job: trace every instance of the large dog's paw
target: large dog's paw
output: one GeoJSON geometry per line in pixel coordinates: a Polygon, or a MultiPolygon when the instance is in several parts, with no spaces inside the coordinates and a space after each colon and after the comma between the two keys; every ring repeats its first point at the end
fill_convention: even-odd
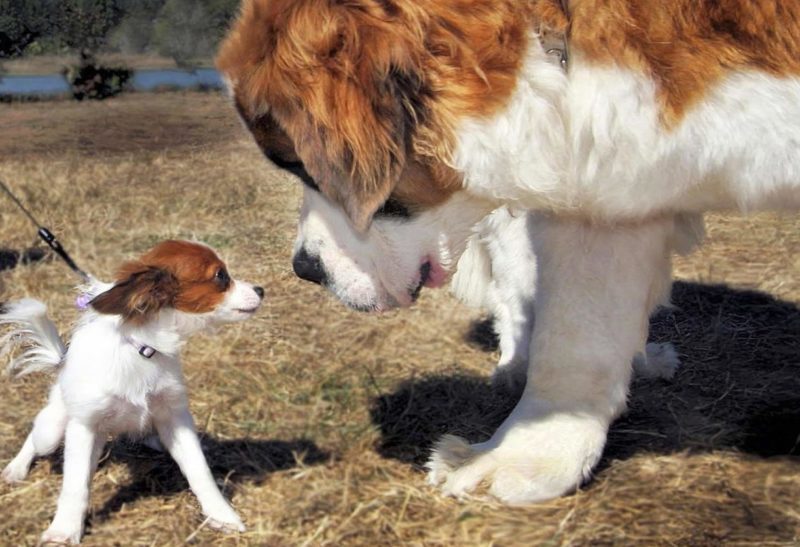
{"type": "Polygon", "coordinates": [[[456,436],[445,436],[437,444],[427,465],[429,483],[439,486],[446,495],[463,497],[474,491],[481,483],[486,482],[492,495],[507,504],[518,505],[543,501],[558,497],[575,490],[588,476],[600,457],[605,443],[607,426],[604,422],[580,414],[554,413],[525,419],[511,417],[488,442],[471,445],[456,436]]]}

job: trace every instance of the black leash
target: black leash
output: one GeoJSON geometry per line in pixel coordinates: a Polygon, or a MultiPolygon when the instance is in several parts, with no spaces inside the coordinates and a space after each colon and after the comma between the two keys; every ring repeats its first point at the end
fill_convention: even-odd
{"type": "Polygon", "coordinates": [[[47,228],[43,227],[23,205],[20,201],[9,189],[1,179],[0,186],[11,199],[30,220],[37,228],[39,237],[49,245],[57,255],[61,257],[72,270],[82,278],[85,283],[91,281],[91,276],[79,268],[60,243],[52,233],[47,228]]]}

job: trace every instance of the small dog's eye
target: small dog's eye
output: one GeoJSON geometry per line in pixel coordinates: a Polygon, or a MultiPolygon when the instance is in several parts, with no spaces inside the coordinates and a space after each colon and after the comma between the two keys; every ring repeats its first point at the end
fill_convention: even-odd
{"type": "Polygon", "coordinates": [[[230,278],[228,272],[223,268],[221,268],[215,273],[214,280],[221,288],[225,289],[229,286],[230,282],[230,278]]]}

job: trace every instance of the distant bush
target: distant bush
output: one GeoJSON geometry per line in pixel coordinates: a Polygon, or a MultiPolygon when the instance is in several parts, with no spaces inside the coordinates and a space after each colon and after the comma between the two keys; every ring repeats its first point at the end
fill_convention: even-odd
{"type": "Polygon", "coordinates": [[[114,49],[123,53],[130,54],[136,54],[146,52],[152,40],[153,32],[153,19],[147,15],[138,12],[127,15],[122,21],[111,33],[109,39],[109,45],[114,49]]]}
{"type": "Polygon", "coordinates": [[[127,83],[132,76],[132,71],[123,67],[106,67],[98,65],[93,57],[82,54],[80,63],[65,68],[62,72],[70,87],[73,97],[80,101],[85,99],[96,100],[102,100],[117,95],[125,90],[127,83]]]}
{"type": "Polygon", "coordinates": [[[190,65],[192,60],[212,56],[230,21],[236,12],[237,0],[209,0],[201,2],[194,0],[167,0],[161,9],[156,20],[153,36],[153,45],[160,54],[175,59],[179,66],[190,65]]]}
{"type": "Polygon", "coordinates": [[[213,35],[209,27],[210,21],[207,10],[201,3],[190,0],[167,0],[159,15],[155,25],[154,34],[154,43],[159,53],[165,56],[171,57],[181,66],[189,65],[191,60],[211,55],[214,49],[213,35]]]}

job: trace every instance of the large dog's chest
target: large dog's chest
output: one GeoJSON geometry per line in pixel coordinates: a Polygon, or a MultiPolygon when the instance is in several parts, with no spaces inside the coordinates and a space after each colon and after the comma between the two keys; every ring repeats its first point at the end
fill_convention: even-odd
{"type": "Polygon", "coordinates": [[[636,220],[659,213],[737,208],[746,210],[800,206],[800,78],[793,76],[771,76],[762,72],[744,71],[729,74],[687,112],[673,127],[665,123],[655,80],[619,67],[600,66],[575,54],[567,74],[535,61],[535,53],[505,109],[490,118],[467,120],[460,126],[455,156],[456,166],[464,173],[466,190],[481,196],[510,201],[535,209],[548,209],[615,221],[636,220]]]}
{"type": "Polygon", "coordinates": [[[457,125],[453,164],[464,174],[469,192],[527,206],[616,221],[675,211],[737,208],[747,210],[800,205],[797,195],[800,149],[800,51],[796,38],[800,33],[800,5],[795,2],[752,2],[740,0],[706,3],[677,0],[673,2],[572,0],[569,4],[569,64],[565,71],[549,57],[534,24],[527,52],[516,74],[513,90],[500,109],[488,115],[465,115],[457,125]]]}

